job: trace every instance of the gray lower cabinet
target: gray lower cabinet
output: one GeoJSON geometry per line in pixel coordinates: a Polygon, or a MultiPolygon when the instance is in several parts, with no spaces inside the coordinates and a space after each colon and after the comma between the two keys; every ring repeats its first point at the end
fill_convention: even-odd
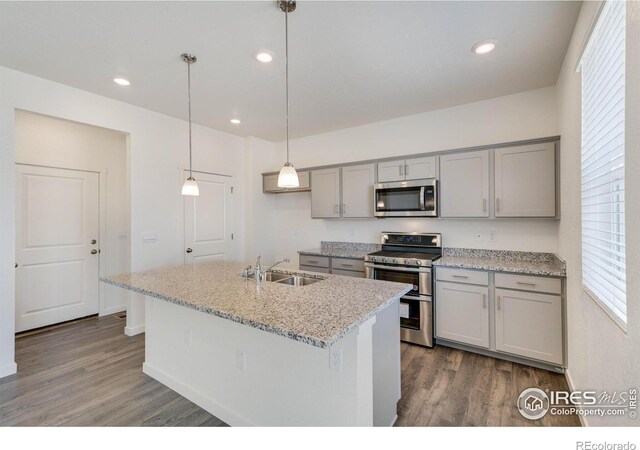
{"type": "Polygon", "coordinates": [[[495,346],[497,351],[556,364],[563,365],[564,353],[562,295],[562,279],[524,275],[496,273],[495,278],[495,346]]]}
{"type": "Polygon", "coordinates": [[[482,286],[444,281],[438,281],[436,285],[436,316],[435,320],[436,328],[436,337],[488,349],[490,345],[489,334],[489,316],[488,299],[489,291],[487,286],[482,286]]]}
{"type": "Polygon", "coordinates": [[[496,273],[484,271],[437,267],[436,271],[435,304],[435,338],[488,350],[498,357],[503,354],[564,367],[564,336],[562,279],[558,278],[518,274],[496,273]]]}
{"type": "Polygon", "coordinates": [[[339,275],[363,278],[365,277],[364,260],[360,258],[348,258],[320,256],[301,254],[299,257],[299,269],[302,270],[339,275]]]}

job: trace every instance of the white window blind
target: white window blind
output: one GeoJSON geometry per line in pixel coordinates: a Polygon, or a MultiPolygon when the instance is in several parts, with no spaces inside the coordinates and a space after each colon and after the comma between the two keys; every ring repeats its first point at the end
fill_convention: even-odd
{"type": "Polygon", "coordinates": [[[624,199],[625,195],[624,145],[625,123],[625,1],[608,1],[604,4],[586,48],[580,65],[582,74],[582,147],[581,170],[582,234],[582,276],[584,289],[608,310],[616,320],[626,323],[626,284],[624,199]]]}

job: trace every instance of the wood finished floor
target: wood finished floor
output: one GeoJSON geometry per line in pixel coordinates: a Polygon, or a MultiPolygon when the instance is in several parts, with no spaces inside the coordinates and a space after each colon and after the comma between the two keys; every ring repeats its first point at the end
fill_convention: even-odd
{"type": "MultiPolygon", "coordinates": [[[[75,323],[38,334],[17,338],[16,355],[19,371],[16,375],[0,379],[0,426],[226,426],[223,422],[143,373],[141,368],[144,357],[144,335],[129,337],[123,334],[125,322],[114,315],[75,323]]],[[[402,398],[398,405],[398,426],[479,426],[580,425],[577,417],[546,418],[533,422],[522,419],[515,406],[515,401],[521,390],[532,386],[554,389],[567,389],[565,378],[561,375],[456,350],[439,347],[430,350],[402,343],[402,398]]]]}

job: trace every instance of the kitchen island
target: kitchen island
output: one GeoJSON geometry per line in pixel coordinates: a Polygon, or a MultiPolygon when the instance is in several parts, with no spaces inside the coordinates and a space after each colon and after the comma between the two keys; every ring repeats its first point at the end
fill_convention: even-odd
{"type": "MultiPolygon", "coordinates": [[[[400,392],[399,298],[411,289],[410,285],[332,275],[306,274],[322,280],[305,286],[294,286],[268,281],[257,282],[240,276],[244,265],[228,262],[213,262],[107,277],[105,282],[144,294],[146,315],[145,359],[143,371],[231,425],[292,426],[388,426],[394,424],[400,392]]],[[[279,273],[304,274],[300,272],[273,271],[279,273]]]]}

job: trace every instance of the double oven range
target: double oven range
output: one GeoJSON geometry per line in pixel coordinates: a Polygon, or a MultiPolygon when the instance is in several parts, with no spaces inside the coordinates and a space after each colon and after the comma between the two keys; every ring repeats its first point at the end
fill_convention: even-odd
{"type": "Polygon", "coordinates": [[[400,299],[400,314],[401,340],[429,347],[433,347],[433,310],[432,293],[433,285],[432,280],[431,263],[442,255],[441,235],[436,233],[406,233],[384,232],[382,236],[382,250],[365,256],[365,269],[367,278],[411,284],[414,288],[400,299]]]}

